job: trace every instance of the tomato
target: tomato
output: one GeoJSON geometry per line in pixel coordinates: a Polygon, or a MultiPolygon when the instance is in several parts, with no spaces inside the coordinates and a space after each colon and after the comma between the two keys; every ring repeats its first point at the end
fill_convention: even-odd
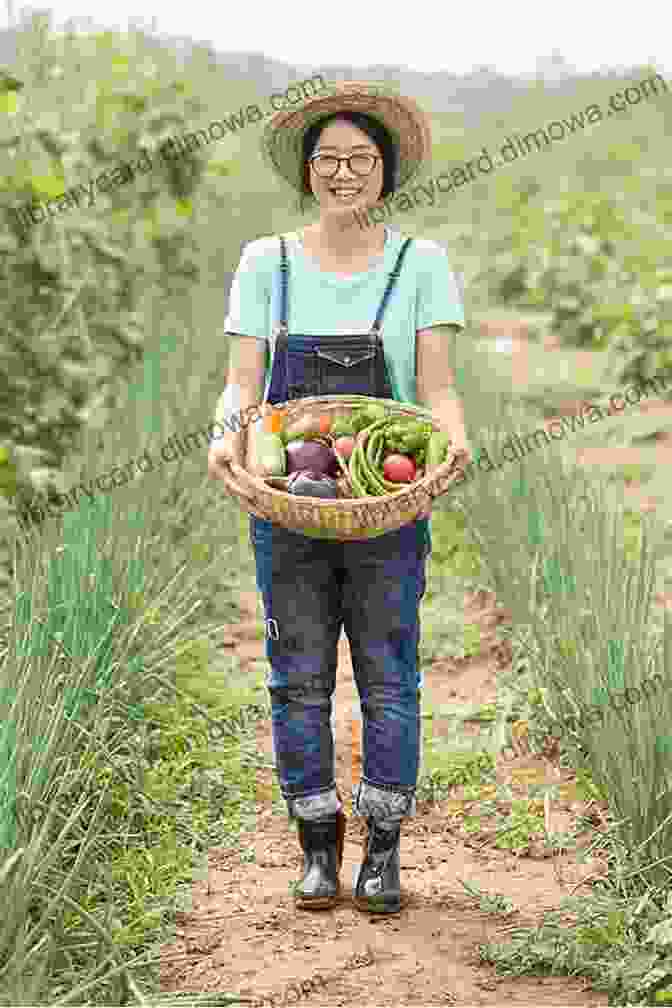
{"type": "Polygon", "coordinates": [[[333,444],[336,451],[343,457],[345,461],[349,460],[355,445],[355,437],[344,435],[334,440],[333,444]]]}
{"type": "Polygon", "coordinates": [[[385,459],[383,467],[383,474],[385,478],[391,482],[398,483],[411,483],[416,477],[416,467],[414,461],[407,456],[399,454],[391,454],[385,459]]]}
{"type": "Polygon", "coordinates": [[[322,435],[326,435],[330,433],[332,426],[332,417],[329,415],[321,415],[318,420],[318,427],[319,431],[322,435]]]}

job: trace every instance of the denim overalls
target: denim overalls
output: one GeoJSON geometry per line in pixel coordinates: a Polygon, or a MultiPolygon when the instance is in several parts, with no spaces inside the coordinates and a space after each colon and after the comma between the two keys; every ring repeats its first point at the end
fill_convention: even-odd
{"type": "MultiPolygon", "coordinates": [[[[319,818],[342,808],[335,788],[333,739],[330,720],[337,665],[337,645],[343,625],[350,643],[355,679],[361,703],[363,776],[354,796],[353,811],[391,826],[414,812],[420,750],[419,604],[425,590],[425,562],[431,547],[428,520],[419,520],[370,540],[348,542],[314,539],[251,515],[250,536],[255,555],[258,587],[263,599],[268,637],[266,651],[272,669],[267,684],[271,698],[273,743],[280,787],[291,818],[319,818]]],[[[404,242],[368,336],[327,336],[289,335],[287,322],[288,264],[285,240],[281,237],[281,315],[267,401],[273,404],[308,396],[352,393],[393,399],[380,333],[381,322],[411,239],[404,242]]]]}

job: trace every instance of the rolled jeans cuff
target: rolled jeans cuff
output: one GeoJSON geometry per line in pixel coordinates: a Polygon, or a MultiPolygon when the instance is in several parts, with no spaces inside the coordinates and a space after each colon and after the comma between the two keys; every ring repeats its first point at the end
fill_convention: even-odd
{"type": "Polygon", "coordinates": [[[294,797],[285,796],[290,819],[300,818],[306,820],[315,820],[337,814],[343,807],[335,787],[329,790],[313,795],[294,797]]]}
{"type": "Polygon", "coordinates": [[[388,786],[378,786],[371,783],[362,778],[353,790],[353,815],[371,818],[383,829],[393,829],[400,824],[403,819],[416,815],[416,808],[415,789],[394,789],[388,786]]]}

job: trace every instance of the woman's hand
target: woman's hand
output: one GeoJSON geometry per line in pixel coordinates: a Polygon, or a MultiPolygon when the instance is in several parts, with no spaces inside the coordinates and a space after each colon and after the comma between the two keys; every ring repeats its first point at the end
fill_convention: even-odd
{"type": "Polygon", "coordinates": [[[208,456],[208,475],[213,478],[222,479],[226,472],[227,467],[232,461],[244,467],[245,459],[245,431],[233,432],[228,430],[223,438],[213,441],[210,446],[208,456]]]}

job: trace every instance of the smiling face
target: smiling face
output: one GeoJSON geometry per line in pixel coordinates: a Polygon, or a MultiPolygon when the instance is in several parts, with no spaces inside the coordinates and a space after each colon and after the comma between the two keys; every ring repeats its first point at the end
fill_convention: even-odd
{"type": "MultiPolygon", "coordinates": [[[[347,162],[341,162],[335,175],[328,177],[319,176],[320,166],[310,165],[309,174],[311,188],[323,214],[352,214],[353,209],[366,209],[379,201],[383,185],[383,163],[381,150],[364,132],[346,120],[338,119],[329,124],[321,133],[313,151],[313,155],[344,157],[348,155],[373,156],[377,158],[369,175],[358,174],[361,166],[353,162],[355,171],[351,170],[347,162]]],[[[360,158],[362,168],[366,166],[364,158],[360,158]]]]}

